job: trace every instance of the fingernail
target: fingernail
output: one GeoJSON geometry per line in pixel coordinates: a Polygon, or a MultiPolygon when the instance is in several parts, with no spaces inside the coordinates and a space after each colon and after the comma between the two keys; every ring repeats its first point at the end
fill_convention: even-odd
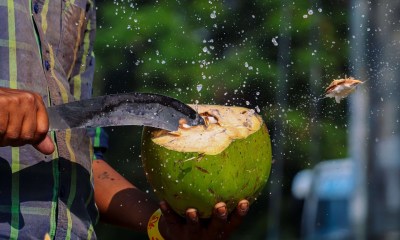
{"type": "Polygon", "coordinates": [[[188,209],[187,208],[186,214],[187,218],[193,223],[197,223],[198,221],[197,210],[192,208],[188,209]]]}
{"type": "Polygon", "coordinates": [[[249,207],[249,202],[247,201],[242,201],[244,202],[240,202],[239,205],[239,214],[242,216],[246,215],[247,211],[248,213],[249,207]]]}
{"type": "Polygon", "coordinates": [[[163,211],[168,211],[168,209],[167,205],[165,201],[160,201],[159,206],[160,204],[160,209],[163,211]]]}
{"type": "Polygon", "coordinates": [[[227,216],[227,209],[225,204],[224,204],[220,206],[217,206],[215,210],[217,215],[222,218],[226,218],[227,216]]]}

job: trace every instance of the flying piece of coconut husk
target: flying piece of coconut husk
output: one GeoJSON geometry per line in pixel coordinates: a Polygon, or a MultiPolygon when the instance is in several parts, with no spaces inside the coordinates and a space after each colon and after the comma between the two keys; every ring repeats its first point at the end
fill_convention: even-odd
{"type": "Polygon", "coordinates": [[[347,78],[334,80],[332,82],[325,90],[325,95],[326,97],[335,98],[336,102],[340,104],[340,100],[346,97],[351,93],[355,91],[357,85],[358,85],[364,82],[361,81],[351,77],[347,78]]]}

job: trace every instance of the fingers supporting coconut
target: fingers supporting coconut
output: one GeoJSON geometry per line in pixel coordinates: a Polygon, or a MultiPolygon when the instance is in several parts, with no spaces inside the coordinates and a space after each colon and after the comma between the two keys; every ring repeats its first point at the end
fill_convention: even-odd
{"type": "Polygon", "coordinates": [[[186,211],[186,224],[183,218],[174,211],[171,208],[166,201],[160,201],[160,208],[162,212],[162,217],[163,223],[160,219],[160,232],[165,239],[201,239],[200,236],[201,226],[198,217],[196,209],[190,208],[186,211]]]}
{"type": "Polygon", "coordinates": [[[188,223],[193,224],[197,224],[199,221],[198,217],[197,210],[193,208],[189,208],[188,210],[187,208],[186,215],[186,219],[188,223]]]}
{"type": "Polygon", "coordinates": [[[218,239],[221,239],[224,233],[224,229],[226,225],[228,216],[228,212],[226,204],[222,202],[218,202],[214,207],[213,214],[208,228],[210,236],[217,236],[218,239]]]}
{"type": "Polygon", "coordinates": [[[189,240],[190,239],[197,239],[200,235],[201,229],[201,225],[198,216],[197,210],[193,208],[189,208],[188,210],[187,208],[186,214],[187,230],[186,234],[189,240]]]}
{"type": "Polygon", "coordinates": [[[235,210],[230,214],[226,204],[224,202],[220,202],[215,205],[212,217],[209,223],[208,228],[207,235],[207,239],[229,239],[233,231],[236,230],[243,220],[244,216],[248,213],[250,203],[246,200],[241,200],[238,204],[235,210]]]}
{"type": "Polygon", "coordinates": [[[247,214],[248,213],[250,204],[248,200],[241,200],[238,204],[236,210],[232,213],[229,223],[227,231],[226,229],[226,233],[228,236],[235,230],[236,230],[243,221],[244,218],[247,214]]]}
{"type": "Polygon", "coordinates": [[[188,208],[185,213],[186,221],[169,206],[167,202],[164,201],[160,202],[160,208],[163,214],[162,220],[160,220],[161,225],[160,230],[161,234],[167,239],[224,239],[228,239],[234,230],[240,225],[247,213],[250,205],[249,201],[244,199],[239,202],[231,214],[229,212],[227,205],[223,202],[215,203],[211,219],[200,219],[198,211],[193,208],[188,208]]]}
{"type": "MultiPolygon", "coordinates": [[[[249,209],[249,205],[250,205],[249,201],[244,199],[245,200],[241,200],[238,204],[236,209],[236,213],[235,215],[242,217],[246,216],[249,209]]],[[[232,222],[232,219],[231,220],[232,222]]]]}
{"type": "Polygon", "coordinates": [[[161,201],[160,204],[160,208],[161,210],[166,223],[169,225],[172,224],[180,224],[181,222],[181,217],[174,212],[170,207],[166,201],[161,201]]]}
{"type": "Polygon", "coordinates": [[[220,220],[225,221],[226,221],[228,215],[227,208],[226,204],[222,202],[220,202],[215,205],[213,213],[213,219],[219,220],[217,221],[220,222],[220,220]]]}

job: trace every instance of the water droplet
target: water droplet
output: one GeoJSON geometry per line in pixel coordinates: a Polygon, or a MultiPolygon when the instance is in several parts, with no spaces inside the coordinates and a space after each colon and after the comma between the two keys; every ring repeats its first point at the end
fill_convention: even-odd
{"type": "Polygon", "coordinates": [[[309,9],[308,12],[309,15],[313,15],[313,13],[314,13],[312,9],[309,9]]]}
{"type": "Polygon", "coordinates": [[[273,37],[275,38],[272,38],[272,42],[274,46],[278,46],[277,37],[273,37]]]}
{"type": "Polygon", "coordinates": [[[304,19],[308,18],[308,15],[306,14],[304,15],[303,16],[304,19]]]}
{"type": "Polygon", "coordinates": [[[322,12],[322,8],[318,8],[318,12],[322,12]]]}
{"type": "Polygon", "coordinates": [[[215,10],[210,14],[210,18],[215,19],[216,17],[216,11],[215,10]]]}
{"type": "Polygon", "coordinates": [[[203,85],[202,84],[198,84],[196,87],[196,88],[199,93],[202,89],[203,85]]]}

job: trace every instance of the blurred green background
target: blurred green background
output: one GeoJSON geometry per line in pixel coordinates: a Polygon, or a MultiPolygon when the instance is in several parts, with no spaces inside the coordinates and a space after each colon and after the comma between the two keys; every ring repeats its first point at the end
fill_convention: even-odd
{"type": "MultiPolygon", "coordinates": [[[[334,78],[341,78],[348,74],[349,28],[348,1],[288,1],[268,0],[247,1],[241,0],[209,1],[145,1],[115,0],[111,1],[97,1],[96,75],[94,95],[99,95],[134,91],[159,93],[173,97],[185,102],[243,106],[254,109],[262,115],[270,131],[274,148],[273,156],[274,162],[269,183],[232,239],[266,239],[269,234],[278,231],[282,239],[295,239],[299,237],[300,215],[300,206],[292,197],[290,191],[292,178],[299,170],[312,167],[320,160],[347,157],[347,101],[337,104],[331,99],[319,99],[325,88],[334,78]],[[279,208],[272,211],[273,201],[279,201],[279,208]]],[[[140,158],[141,127],[106,128],[111,137],[110,148],[106,155],[108,162],[137,186],[149,193],[149,198],[154,198],[144,176],[140,158]]],[[[147,239],[146,235],[100,223],[95,227],[99,239],[147,239]]]]}

